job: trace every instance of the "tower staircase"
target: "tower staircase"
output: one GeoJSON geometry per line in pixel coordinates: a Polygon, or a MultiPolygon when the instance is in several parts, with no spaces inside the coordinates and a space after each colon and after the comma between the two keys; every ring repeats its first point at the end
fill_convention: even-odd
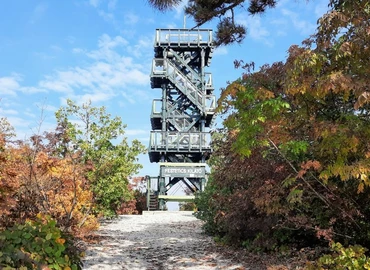
{"type": "MultiPolygon", "coordinates": [[[[152,63],[151,80],[151,87],[162,91],[162,98],[153,100],[151,119],[152,130],[150,135],[149,154],[150,161],[160,163],[160,176],[147,179],[158,179],[157,188],[159,209],[164,209],[165,202],[169,200],[168,193],[172,186],[182,182],[193,191],[203,191],[206,180],[205,163],[212,152],[210,128],[214,121],[216,103],[213,90],[212,74],[205,71],[211,62],[213,51],[212,29],[199,29],[195,30],[185,29],[156,29],[154,46],[155,56],[152,63]]],[[[148,197],[148,202],[152,200],[148,197]]]]}

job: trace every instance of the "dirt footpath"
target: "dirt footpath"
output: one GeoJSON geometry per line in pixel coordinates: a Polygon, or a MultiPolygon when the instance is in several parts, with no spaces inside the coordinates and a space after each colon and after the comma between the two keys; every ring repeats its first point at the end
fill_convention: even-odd
{"type": "Polygon", "coordinates": [[[150,214],[126,216],[121,216],[112,222],[103,224],[99,232],[103,239],[99,243],[90,245],[88,247],[84,261],[84,269],[125,269],[129,270],[148,269],[197,269],[201,270],[214,269],[237,269],[242,270],[251,269],[289,269],[287,268],[266,268],[265,264],[262,259],[250,258],[248,260],[236,252],[231,251],[226,247],[218,247],[210,237],[203,234],[201,228],[202,222],[196,219],[191,212],[163,212],[154,214],[150,214]]]}

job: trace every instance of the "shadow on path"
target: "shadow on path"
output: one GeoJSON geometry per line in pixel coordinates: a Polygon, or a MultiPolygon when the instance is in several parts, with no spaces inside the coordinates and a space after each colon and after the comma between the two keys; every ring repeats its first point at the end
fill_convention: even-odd
{"type": "MultiPolygon", "coordinates": [[[[226,269],[230,270],[235,269],[243,270],[250,269],[256,270],[261,269],[267,269],[261,257],[250,258],[251,266],[246,266],[245,259],[239,253],[230,251],[224,253],[225,247],[218,247],[211,238],[202,233],[201,228],[202,222],[198,220],[188,212],[169,212],[156,215],[121,216],[116,220],[104,222],[98,233],[102,238],[101,242],[97,244],[89,245],[84,262],[84,269],[123,269],[132,270],[145,269],[149,270],[160,269],[177,269],[175,270],[188,269],[204,270],[213,269],[226,269]]],[[[273,269],[289,269],[287,268],[270,268],[273,269]]]]}

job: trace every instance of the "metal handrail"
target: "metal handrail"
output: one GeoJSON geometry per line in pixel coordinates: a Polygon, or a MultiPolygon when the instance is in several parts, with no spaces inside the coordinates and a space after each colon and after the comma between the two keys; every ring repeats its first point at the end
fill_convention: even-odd
{"type": "Polygon", "coordinates": [[[211,150],[211,134],[208,132],[184,132],[162,131],[151,131],[150,138],[150,143],[149,148],[154,151],[163,150],[167,151],[174,150],[181,152],[182,151],[187,151],[191,152],[194,151],[211,150]]]}
{"type": "Polygon", "coordinates": [[[190,46],[197,46],[204,45],[211,46],[213,42],[213,37],[211,29],[156,29],[155,41],[155,45],[172,45],[176,44],[179,46],[185,45],[190,46]]]}

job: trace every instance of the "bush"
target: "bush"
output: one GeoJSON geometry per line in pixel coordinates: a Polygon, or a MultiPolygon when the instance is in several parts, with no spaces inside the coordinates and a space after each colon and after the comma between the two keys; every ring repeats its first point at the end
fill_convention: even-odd
{"type": "Polygon", "coordinates": [[[179,210],[182,211],[194,211],[195,208],[196,210],[196,206],[194,202],[180,202],[179,205],[179,210]]]}
{"type": "Polygon", "coordinates": [[[358,245],[350,246],[346,248],[339,243],[332,242],[331,246],[332,254],[328,254],[323,256],[318,259],[314,265],[309,265],[308,268],[310,270],[328,269],[332,269],[341,270],[339,269],[353,270],[370,269],[370,259],[364,253],[368,250],[363,247],[358,245]]]}
{"type": "Polygon", "coordinates": [[[202,193],[197,193],[195,199],[195,204],[198,210],[195,214],[197,218],[205,222],[203,228],[207,234],[212,235],[219,237],[223,237],[226,233],[219,221],[220,220],[216,220],[217,215],[219,211],[223,211],[215,198],[217,196],[217,192],[218,186],[214,182],[213,175],[211,175],[208,180],[207,185],[205,189],[202,193]]]}
{"type": "Polygon", "coordinates": [[[134,177],[130,179],[129,191],[130,191],[131,198],[122,202],[120,206],[117,210],[116,213],[119,215],[125,215],[140,214],[147,209],[147,205],[146,188],[146,181],[144,177],[134,177]]]}
{"type": "Polygon", "coordinates": [[[56,222],[49,217],[39,215],[35,221],[28,220],[24,224],[15,226],[0,232],[0,269],[42,269],[47,266],[50,269],[59,269],[70,270],[81,269],[82,265],[79,252],[77,248],[73,244],[71,236],[64,234],[57,226],[56,222]]]}

